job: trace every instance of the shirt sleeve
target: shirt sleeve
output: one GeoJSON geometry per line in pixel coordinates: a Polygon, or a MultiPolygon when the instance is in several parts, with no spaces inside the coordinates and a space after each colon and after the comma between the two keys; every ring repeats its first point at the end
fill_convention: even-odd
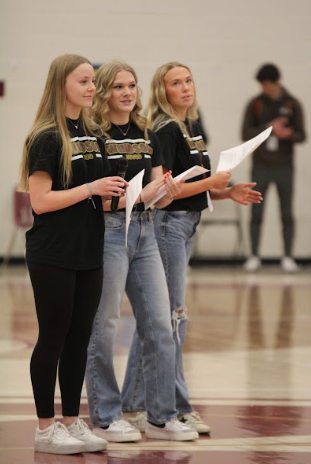
{"type": "Polygon", "coordinates": [[[31,176],[34,172],[39,171],[47,172],[51,177],[53,179],[59,167],[61,146],[59,141],[55,132],[45,132],[37,136],[30,148],[29,155],[29,176],[31,176]]]}
{"type": "Polygon", "coordinates": [[[291,139],[292,143],[300,143],[305,141],[306,139],[305,125],[304,120],[304,116],[302,106],[298,100],[294,100],[294,116],[293,133],[291,139]]]}
{"type": "Polygon", "coordinates": [[[256,117],[256,110],[255,112],[256,105],[260,105],[261,103],[259,99],[252,99],[247,105],[244,114],[242,124],[242,141],[246,141],[260,134],[264,130],[269,126],[266,124],[259,123],[256,117]]]}
{"type": "Polygon", "coordinates": [[[148,129],[148,133],[153,151],[151,159],[152,163],[152,167],[155,167],[164,165],[164,158],[162,153],[161,146],[159,140],[157,136],[153,131],[149,130],[148,129]]]}
{"type": "Polygon", "coordinates": [[[172,170],[174,166],[175,162],[176,153],[178,152],[179,141],[178,140],[178,131],[181,132],[177,124],[172,121],[162,128],[157,131],[156,134],[159,140],[164,159],[164,164],[167,169],[172,170]]]}

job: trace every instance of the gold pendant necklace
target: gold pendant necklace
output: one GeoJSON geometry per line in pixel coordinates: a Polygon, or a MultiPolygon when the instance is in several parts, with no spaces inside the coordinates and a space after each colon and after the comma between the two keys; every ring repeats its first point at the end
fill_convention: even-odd
{"type": "Polygon", "coordinates": [[[114,124],[119,130],[122,134],[124,136],[126,136],[130,128],[131,121],[130,120],[127,128],[125,132],[116,124],[114,122],[114,124]]]}
{"type": "Polygon", "coordinates": [[[71,118],[66,118],[70,121],[68,122],[71,122],[76,129],[78,129],[79,123],[80,121],[78,117],[77,124],[74,123],[73,120],[69,119],[71,118]]]}

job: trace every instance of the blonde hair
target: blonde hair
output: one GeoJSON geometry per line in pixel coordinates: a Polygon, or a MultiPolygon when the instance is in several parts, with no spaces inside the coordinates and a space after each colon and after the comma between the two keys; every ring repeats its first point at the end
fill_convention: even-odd
{"type": "MultiPolygon", "coordinates": [[[[105,137],[110,138],[108,133],[111,128],[111,121],[109,115],[109,102],[112,92],[112,86],[118,72],[123,71],[127,71],[132,74],[136,83],[138,82],[137,75],[134,69],[130,65],[123,61],[119,60],[112,60],[102,65],[98,70],[96,74],[96,91],[93,100],[93,104],[90,110],[90,116],[93,121],[93,129],[95,130],[99,128],[101,132],[105,137]]],[[[145,134],[145,137],[148,138],[146,121],[146,117],[140,113],[142,109],[142,105],[140,96],[142,92],[138,86],[137,100],[129,119],[136,124],[145,134]]]]}
{"type": "MultiPolygon", "coordinates": [[[[33,125],[28,134],[24,143],[23,150],[23,155],[21,164],[20,185],[19,189],[26,192],[29,188],[29,153],[33,144],[44,132],[49,131],[54,132],[59,135],[59,138],[62,143],[61,164],[62,180],[64,188],[68,188],[71,176],[71,167],[72,149],[70,141],[70,134],[67,126],[65,113],[66,99],[65,85],[67,76],[72,72],[80,65],[86,63],[91,64],[89,60],[79,55],[71,54],[64,54],[57,57],[52,63],[49,70],[46,83],[33,125]]],[[[84,109],[82,109],[79,118],[85,129],[91,130],[90,124],[88,123],[84,109]]]]}
{"type": "MultiPolygon", "coordinates": [[[[178,117],[169,101],[168,101],[165,89],[164,80],[165,75],[171,70],[177,67],[181,67],[187,69],[192,77],[192,74],[188,66],[178,62],[170,62],[159,67],[156,71],[151,82],[149,100],[147,114],[147,118],[148,124],[152,129],[156,131],[173,121],[177,123],[181,130],[183,132],[189,135],[186,127],[183,121],[178,117]]],[[[196,96],[194,94],[194,100],[192,105],[187,110],[186,117],[190,122],[194,120],[198,119],[196,96]]]]}

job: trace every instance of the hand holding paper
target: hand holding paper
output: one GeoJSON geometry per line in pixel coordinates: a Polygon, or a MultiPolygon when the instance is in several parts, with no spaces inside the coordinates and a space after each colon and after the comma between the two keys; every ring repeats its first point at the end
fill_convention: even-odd
{"type": "MultiPolygon", "coordinates": [[[[208,171],[207,169],[196,165],[180,174],[173,179],[176,181],[182,180],[186,180],[200,175],[208,171]]],[[[145,202],[145,207],[146,209],[152,206],[153,205],[161,198],[166,194],[166,190],[165,186],[162,186],[158,191],[156,195],[150,200],[147,202],[145,202]]]]}
{"type": "Polygon", "coordinates": [[[255,137],[242,144],[238,146],[221,152],[216,172],[223,171],[228,171],[233,169],[244,160],[244,158],[250,154],[262,143],[268,138],[272,131],[272,127],[268,128],[255,137]]]}

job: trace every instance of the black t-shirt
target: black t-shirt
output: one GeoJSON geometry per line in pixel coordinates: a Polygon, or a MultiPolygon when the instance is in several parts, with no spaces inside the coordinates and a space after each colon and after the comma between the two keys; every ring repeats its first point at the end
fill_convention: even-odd
{"type": "MultiPolygon", "coordinates": [[[[103,261],[104,221],[103,217],[101,197],[95,195],[93,198],[96,208],[91,200],[87,199],[63,209],[38,215],[34,212],[34,225],[26,234],[26,261],[53,265],[70,269],[85,270],[100,267],[103,261]]],[[[76,131],[67,121],[71,137],[72,149],[72,174],[69,189],[103,177],[108,174],[110,168],[104,150],[102,142],[95,137],[86,134],[81,126],[76,131]]],[[[38,171],[48,172],[52,179],[52,190],[64,190],[61,177],[61,152],[62,144],[59,134],[55,131],[50,130],[43,133],[38,137],[30,149],[29,158],[29,176],[38,171]]]]}
{"type": "MultiPolygon", "coordinates": [[[[109,132],[109,138],[105,142],[105,148],[111,169],[109,176],[117,175],[118,166],[117,165],[117,160],[124,156],[128,161],[128,165],[125,176],[125,180],[129,181],[141,171],[145,169],[142,185],[144,188],[151,180],[151,172],[153,167],[162,166],[164,161],[157,136],[152,131],[148,130],[148,135],[149,139],[146,139],[143,131],[138,128],[134,123],[130,123],[130,129],[125,137],[120,130],[126,131],[129,124],[117,126],[113,124],[109,132]]],[[[142,203],[137,205],[137,210],[141,211],[145,208],[142,203]]]]}
{"type": "MultiPolygon", "coordinates": [[[[199,165],[210,170],[210,161],[204,140],[203,139],[200,126],[195,120],[190,124],[187,120],[186,125],[189,135],[182,132],[176,122],[171,122],[156,131],[156,135],[158,136],[165,161],[165,167],[172,171],[172,176],[175,177],[185,171],[196,165],[199,165]]],[[[186,198],[175,200],[163,209],[171,211],[201,211],[208,207],[206,191],[202,193],[186,198]]],[[[198,176],[185,182],[193,182],[204,178],[210,176],[210,172],[207,172],[206,175],[198,176]]]]}

